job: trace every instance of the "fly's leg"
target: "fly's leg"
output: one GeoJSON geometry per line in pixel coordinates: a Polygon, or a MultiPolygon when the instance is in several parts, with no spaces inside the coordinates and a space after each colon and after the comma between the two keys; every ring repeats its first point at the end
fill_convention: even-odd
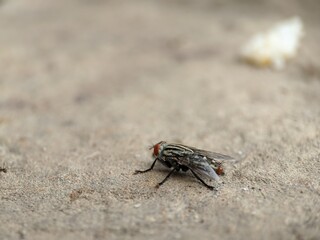
{"type": "Polygon", "coordinates": [[[134,174],[138,174],[147,172],[153,169],[157,160],[159,159],[157,157],[152,164],[151,167],[145,170],[135,170],[134,174]]]}
{"type": "Polygon", "coordinates": [[[190,169],[190,170],[196,178],[200,181],[201,181],[201,183],[205,185],[208,189],[212,190],[216,190],[214,186],[211,186],[205,183],[194,171],[190,169]]]}
{"type": "Polygon", "coordinates": [[[179,168],[174,168],[174,169],[170,171],[170,172],[165,178],[165,179],[156,185],[157,189],[159,187],[168,180],[168,179],[172,174],[173,172],[178,171],[179,171],[179,168]]]}

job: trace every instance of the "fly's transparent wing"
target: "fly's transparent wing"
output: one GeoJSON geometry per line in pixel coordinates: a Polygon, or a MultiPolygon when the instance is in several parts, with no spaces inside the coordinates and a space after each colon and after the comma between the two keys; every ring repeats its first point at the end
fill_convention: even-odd
{"type": "Polygon", "coordinates": [[[213,152],[202,150],[196,149],[196,151],[195,152],[202,155],[208,157],[206,158],[212,159],[217,161],[221,161],[236,160],[233,157],[219,153],[213,152]]]}
{"type": "Polygon", "coordinates": [[[219,153],[208,151],[203,150],[194,148],[190,148],[194,151],[195,154],[201,155],[205,157],[209,160],[220,163],[226,161],[235,161],[235,158],[234,158],[230,156],[219,153]]]}
{"type": "Polygon", "coordinates": [[[202,155],[192,154],[194,155],[190,155],[177,159],[178,163],[186,166],[196,173],[198,176],[216,180],[219,180],[219,177],[210,165],[207,160],[206,157],[200,156],[202,155]]]}

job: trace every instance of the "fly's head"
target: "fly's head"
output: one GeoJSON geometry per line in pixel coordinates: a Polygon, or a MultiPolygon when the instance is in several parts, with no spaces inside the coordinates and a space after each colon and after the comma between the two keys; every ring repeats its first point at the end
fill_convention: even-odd
{"type": "Polygon", "coordinates": [[[161,158],[163,151],[167,143],[164,141],[160,141],[160,142],[151,147],[150,150],[153,149],[153,156],[157,158],[157,157],[160,158],[161,158]]]}

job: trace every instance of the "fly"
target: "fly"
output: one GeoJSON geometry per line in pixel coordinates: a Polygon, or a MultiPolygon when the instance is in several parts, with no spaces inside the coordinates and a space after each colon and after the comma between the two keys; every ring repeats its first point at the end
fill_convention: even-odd
{"type": "Polygon", "coordinates": [[[205,178],[210,179],[219,180],[219,175],[225,175],[222,165],[223,162],[229,160],[233,160],[235,159],[227,155],[222,154],[199,149],[180,144],[169,143],[162,141],[149,148],[153,150],[153,155],[155,158],[150,168],[143,170],[136,170],[135,174],[145,173],[153,169],[157,160],[167,167],[172,169],[166,177],[156,186],[158,187],[168,180],[168,179],[174,172],[178,172],[181,170],[185,172],[190,170],[193,175],[204,185],[211,190],[215,190],[215,187],[209,185],[202,179],[205,178]]]}

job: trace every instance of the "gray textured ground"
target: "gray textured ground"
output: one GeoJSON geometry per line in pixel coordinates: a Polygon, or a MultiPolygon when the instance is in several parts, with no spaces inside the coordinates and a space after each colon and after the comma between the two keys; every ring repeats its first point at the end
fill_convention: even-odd
{"type": "Polygon", "coordinates": [[[320,26],[319,3],[315,1],[165,1],[84,1],[3,0],[0,7],[0,167],[7,167],[7,173],[0,172],[0,239],[165,239],[320,239],[320,44],[320,26]],[[248,157],[234,165],[227,166],[227,173],[217,193],[209,191],[188,174],[178,174],[159,189],[153,188],[169,171],[158,165],[155,171],[142,175],[132,175],[133,170],[149,167],[152,160],[148,145],[161,140],[176,141],[197,147],[229,154],[245,153],[248,157]],[[256,69],[238,61],[237,54],[242,44],[254,33],[294,15],[300,15],[304,22],[306,33],[299,56],[282,72],[256,69]]]}

